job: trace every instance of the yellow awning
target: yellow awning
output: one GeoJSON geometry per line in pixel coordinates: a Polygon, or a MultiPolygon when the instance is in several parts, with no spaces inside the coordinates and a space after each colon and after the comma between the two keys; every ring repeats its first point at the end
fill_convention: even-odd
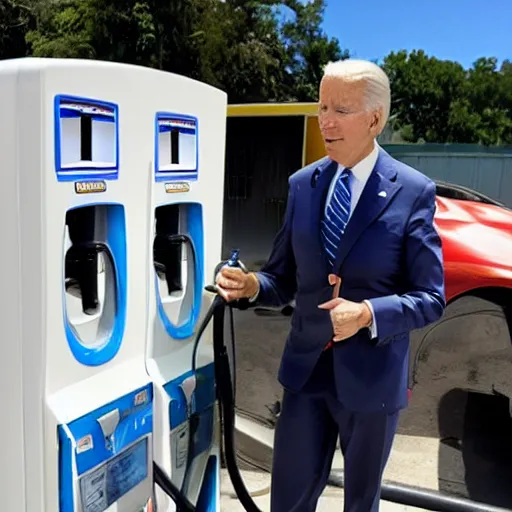
{"type": "Polygon", "coordinates": [[[295,103],[266,103],[244,104],[238,104],[228,105],[227,112],[228,117],[234,117],[279,116],[317,116],[318,110],[318,104],[313,102],[309,103],[295,103]]]}

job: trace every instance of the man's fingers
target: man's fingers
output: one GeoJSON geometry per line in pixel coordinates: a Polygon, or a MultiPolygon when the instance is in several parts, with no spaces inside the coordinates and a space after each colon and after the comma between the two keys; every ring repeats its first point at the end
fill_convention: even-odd
{"type": "Polygon", "coordinates": [[[230,296],[229,292],[227,292],[223,289],[221,287],[217,287],[217,292],[226,302],[230,302],[232,300],[230,296]]]}
{"type": "Polygon", "coordinates": [[[243,294],[238,291],[234,290],[233,291],[229,290],[221,289],[223,288],[218,287],[218,293],[223,297],[226,302],[229,302],[243,298],[243,294]]]}
{"type": "Polygon", "coordinates": [[[241,269],[237,268],[223,267],[217,275],[216,282],[221,286],[225,288],[236,289],[241,289],[245,287],[246,283],[247,274],[243,273],[241,269]]]}
{"type": "Polygon", "coordinates": [[[223,277],[228,278],[240,279],[241,277],[245,276],[245,274],[240,268],[236,267],[231,267],[225,266],[221,268],[220,272],[223,277]]]}
{"type": "Polygon", "coordinates": [[[326,310],[328,310],[332,309],[336,307],[343,302],[343,299],[339,298],[335,298],[328,301],[324,303],[319,305],[318,308],[326,310]]]}
{"type": "Polygon", "coordinates": [[[242,289],[245,285],[244,275],[226,276],[224,272],[219,272],[216,277],[216,284],[224,288],[231,289],[242,289]]]}
{"type": "Polygon", "coordinates": [[[342,341],[346,339],[351,335],[346,329],[340,328],[334,330],[333,341],[336,342],[342,341]]]}
{"type": "Polygon", "coordinates": [[[226,279],[228,278],[221,277],[218,282],[219,286],[220,286],[226,289],[241,289],[244,287],[244,283],[242,282],[231,279],[226,279]]]}

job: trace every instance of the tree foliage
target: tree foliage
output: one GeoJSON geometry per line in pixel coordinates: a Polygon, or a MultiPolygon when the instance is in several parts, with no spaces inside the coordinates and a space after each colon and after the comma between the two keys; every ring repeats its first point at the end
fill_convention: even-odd
{"type": "MultiPolygon", "coordinates": [[[[153,67],[195,78],[225,90],[231,102],[306,100],[315,100],[322,68],[329,60],[343,56],[337,40],[328,38],[319,28],[323,19],[324,0],[315,0],[308,5],[292,0],[58,0],[43,4],[41,0],[30,0],[30,16],[36,23],[27,24],[21,35],[24,42],[17,56],[30,55],[41,57],[93,59],[115,61],[153,67]],[[280,26],[275,7],[285,6],[294,12],[294,19],[280,26]]],[[[0,58],[11,58],[13,54],[7,42],[0,47],[0,58]]],[[[14,19],[20,18],[20,14],[11,9],[9,16],[14,19]]],[[[11,29],[12,39],[19,36],[11,29]]]]}
{"type": "Polygon", "coordinates": [[[299,0],[289,0],[284,3],[294,14],[293,19],[283,24],[282,31],[282,40],[285,47],[288,79],[290,96],[299,101],[307,101],[316,100],[318,93],[318,88],[322,75],[324,65],[330,61],[349,58],[349,52],[341,50],[337,39],[329,38],[321,29],[325,7],[323,0],[314,0],[304,3],[299,0]]]}
{"type": "Polygon", "coordinates": [[[478,143],[486,145],[512,144],[512,65],[506,60],[498,70],[496,58],[479,58],[470,69],[466,70],[456,62],[444,61],[428,56],[422,51],[415,51],[408,54],[402,51],[392,53],[384,59],[383,67],[389,76],[392,88],[392,111],[396,118],[395,127],[399,129],[403,138],[409,142],[419,142],[478,143]]]}
{"type": "MultiPolygon", "coordinates": [[[[198,79],[226,91],[230,103],[270,101],[316,101],[324,64],[332,60],[348,58],[350,52],[341,48],[337,39],[329,37],[322,29],[326,0],[161,0],[4,0],[0,4],[0,59],[28,56],[92,59],[122,62],[157,68],[198,79]],[[284,21],[279,18],[286,12],[284,21]]],[[[409,53],[402,51],[390,53],[381,64],[389,75],[392,86],[392,125],[402,139],[411,142],[448,142],[494,144],[512,144],[512,61],[504,61],[500,68],[495,58],[481,58],[468,70],[456,62],[439,60],[420,50],[409,53]]]]}

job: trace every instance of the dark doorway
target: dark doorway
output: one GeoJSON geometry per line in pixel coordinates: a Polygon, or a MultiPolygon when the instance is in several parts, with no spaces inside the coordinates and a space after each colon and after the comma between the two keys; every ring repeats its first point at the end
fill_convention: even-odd
{"type": "Polygon", "coordinates": [[[228,117],[227,124],[226,169],[224,199],[223,258],[228,257],[231,249],[235,247],[241,249],[241,258],[248,267],[254,268],[259,266],[268,256],[273,239],[281,224],[285,210],[288,188],[288,177],[302,167],[304,135],[304,117],[300,116],[278,117],[228,117]]]}

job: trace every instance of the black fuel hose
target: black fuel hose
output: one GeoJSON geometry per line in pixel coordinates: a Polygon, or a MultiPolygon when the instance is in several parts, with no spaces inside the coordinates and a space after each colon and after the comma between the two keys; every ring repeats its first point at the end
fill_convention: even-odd
{"type": "MultiPolygon", "coordinates": [[[[381,489],[381,499],[400,504],[433,511],[442,512],[510,512],[509,509],[493,506],[489,504],[477,502],[469,499],[441,492],[413,486],[391,482],[383,482],[381,489]]],[[[328,484],[337,487],[344,488],[344,473],[340,470],[335,470],[330,473],[328,484]]]]}
{"type": "Polygon", "coordinates": [[[174,485],[157,463],[153,461],[153,470],[154,482],[169,496],[176,506],[176,512],[196,512],[196,508],[188,499],[180,489],[174,485]]]}
{"type": "MultiPolygon", "coordinates": [[[[235,443],[235,402],[229,358],[224,339],[224,318],[226,303],[221,296],[217,294],[212,305],[213,313],[213,343],[217,391],[223,429],[224,447],[227,470],[237,496],[242,505],[247,512],[261,512],[247,490],[239,469],[237,461],[235,443]]],[[[229,307],[231,314],[233,309],[229,307]]]]}
{"type": "MultiPolygon", "coordinates": [[[[213,338],[214,360],[216,387],[221,421],[223,429],[224,447],[227,469],[236,494],[242,505],[247,512],[261,512],[250,495],[241,476],[237,461],[234,435],[235,429],[235,401],[229,357],[225,343],[224,330],[224,317],[227,304],[223,298],[217,294],[199,327],[194,341],[192,367],[194,374],[196,370],[196,360],[199,344],[203,334],[209,323],[213,318],[213,338]]],[[[153,467],[155,483],[173,500],[177,508],[177,512],[195,512],[196,508],[187,498],[182,490],[177,488],[158,465],[153,461],[153,467]]],[[[207,291],[217,293],[215,286],[206,286],[207,291]]],[[[229,306],[231,318],[231,328],[233,329],[232,307],[229,306]]]]}

